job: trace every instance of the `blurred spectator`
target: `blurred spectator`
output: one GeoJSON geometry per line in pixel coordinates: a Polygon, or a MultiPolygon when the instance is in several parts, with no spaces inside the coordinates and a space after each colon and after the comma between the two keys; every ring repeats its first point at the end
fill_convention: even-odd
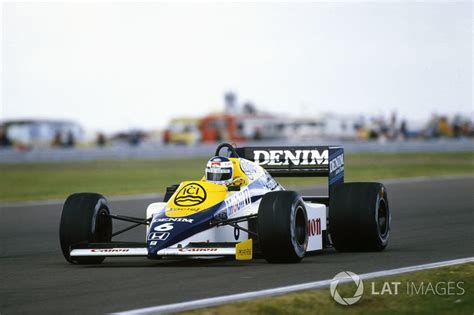
{"type": "Polygon", "coordinates": [[[255,131],[253,138],[254,140],[258,141],[262,140],[262,132],[261,128],[257,128],[255,131]]]}
{"type": "Polygon", "coordinates": [[[446,117],[444,116],[440,118],[438,122],[438,134],[441,136],[446,137],[450,137],[454,134],[453,133],[451,126],[448,123],[448,121],[446,117]]]}
{"type": "Polygon", "coordinates": [[[462,125],[462,135],[464,136],[473,137],[474,135],[474,129],[472,127],[472,123],[466,120],[462,125]]]}
{"type": "Polygon", "coordinates": [[[397,113],[393,111],[390,119],[390,123],[388,126],[388,131],[387,138],[391,140],[393,140],[397,138],[398,136],[399,130],[397,130],[397,113]]]}
{"type": "Polygon", "coordinates": [[[101,132],[100,131],[97,135],[96,141],[96,145],[99,147],[104,147],[106,144],[106,139],[105,135],[101,132]]]}
{"type": "Polygon", "coordinates": [[[71,132],[73,131],[68,131],[66,141],[64,144],[64,147],[66,147],[70,148],[75,146],[75,138],[73,133],[71,132]]]}
{"type": "Polygon", "coordinates": [[[251,115],[256,114],[256,110],[255,105],[250,102],[248,102],[244,104],[243,109],[243,113],[251,115]]]}
{"type": "Polygon", "coordinates": [[[5,129],[3,126],[0,126],[0,147],[10,147],[12,144],[11,140],[9,139],[5,129]]]}
{"type": "Polygon", "coordinates": [[[139,131],[131,131],[129,135],[129,144],[132,146],[137,146],[141,143],[142,137],[142,136],[139,131]]]}
{"type": "Polygon", "coordinates": [[[57,131],[54,136],[53,140],[51,144],[53,147],[57,147],[61,146],[62,142],[62,138],[61,133],[60,131],[57,131]]]}
{"type": "Polygon", "coordinates": [[[170,143],[171,139],[171,133],[170,129],[166,129],[163,133],[163,140],[164,144],[166,144],[170,143]]]}
{"type": "Polygon", "coordinates": [[[409,137],[408,136],[407,124],[406,120],[402,120],[400,127],[400,134],[402,138],[402,140],[403,140],[409,137]]]}
{"type": "Polygon", "coordinates": [[[74,135],[72,131],[68,131],[67,133],[61,132],[63,131],[58,130],[55,134],[51,143],[51,146],[54,147],[71,148],[75,146],[76,142],[75,136],[74,135]]]}
{"type": "Polygon", "coordinates": [[[452,130],[453,128],[453,135],[455,138],[459,138],[462,134],[462,124],[461,117],[458,115],[457,114],[454,118],[453,125],[452,130]]]}

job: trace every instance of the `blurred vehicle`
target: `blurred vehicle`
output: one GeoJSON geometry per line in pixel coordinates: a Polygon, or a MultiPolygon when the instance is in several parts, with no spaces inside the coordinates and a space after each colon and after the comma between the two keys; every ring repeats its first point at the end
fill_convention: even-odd
{"type": "Polygon", "coordinates": [[[323,136],[324,132],[324,123],[320,120],[309,118],[297,118],[286,122],[282,123],[278,126],[284,138],[291,139],[298,139],[305,140],[319,138],[323,136]]]}
{"type": "Polygon", "coordinates": [[[363,133],[363,120],[358,117],[334,114],[327,114],[317,117],[301,117],[290,119],[280,124],[279,127],[282,137],[289,139],[308,140],[320,138],[327,139],[356,140],[355,139],[367,138],[366,133],[363,133]]]}
{"type": "Polygon", "coordinates": [[[200,120],[196,118],[176,118],[171,121],[167,129],[164,131],[163,138],[164,143],[183,144],[193,144],[198,143],[201,139],[201,133],[199,129],[200,120]]]}
{"type": "Polygon", "coordinates": [[[72,147],[83,140],[84,133],[82,127],[78,124],[76,122],[63,120],[27,119],[23,120],[4,120],[1,124],[6,135],[15,147],[25,148],[34,147],[46,147],[53,146],[72,147]]]}
{"type": "Polygon", "coordinates": [[[148,138],[148,133],[145,131],[137,129],[132,129],[128,131],[122,131],[115,134],[111,136],[111,140],[112,144],[127,144],[131,146],[137,146],[139,145],[148,138]]]}
{"type": "Polygon", "coordinates": [[[240,136],[246,140],[264,140],[281,138],[281,129],[280,127],[282,119],[276,117],[268,114],[249,114],[247,115],[243,115],[237,116],[237,129],[240,136]]]}
{"type": "Polygon", "coordinates": [[[205,117],[201,121],[200,128],[203,142],[218,142],[223,141],[240,142],[250,140],[259,140],[274,139],[281,136],[280,120],[272,115],[255,113],[257,114],[211,114],[205,117]]]}
{"type": "Polygon", "coordinates": [[[202,142],[209,142],[230,141],[235,142],[245,140],[239,136],[237,129],[237,120],[235,115],[229,114],[210,114],[201,119],[200,129],[202,138],[202,142]]]}
{"type": "Polygon", "coordinates": [[[326,114],[321,117],[322,131],[322,136],[329,138],[345,140],[354,140],[364,136],[365,134],[360,132],[364,125],[363,119],[358,116],[343,115],[335,114],[326,114]]]}

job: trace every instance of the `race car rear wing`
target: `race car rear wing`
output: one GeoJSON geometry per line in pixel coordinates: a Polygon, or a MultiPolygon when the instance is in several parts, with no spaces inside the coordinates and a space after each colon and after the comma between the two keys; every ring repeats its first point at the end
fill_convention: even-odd
{"type": "Polygon", "coordinates": [[[273,177],[328,177],[329,192],[332,185],[344,182],[344,150],[342,146],[293,146],[289,147],[280,146],[276,147],[246,147],[236,148],[237,154],[241,157],[259,164],[267,170],[273,177]]]}

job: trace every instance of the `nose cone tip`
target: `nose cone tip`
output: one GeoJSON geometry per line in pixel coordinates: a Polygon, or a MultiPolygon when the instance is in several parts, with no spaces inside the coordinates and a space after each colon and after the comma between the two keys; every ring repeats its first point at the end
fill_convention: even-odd
{"type": "Polygon", "coordinates": [[[156,255],[156,254],[159,250],[167,247],[170,246],[171,233],[169,232],[150,232],[148,235],[147,240],[147,244],[148,252],[149,256],[156,255]]]}

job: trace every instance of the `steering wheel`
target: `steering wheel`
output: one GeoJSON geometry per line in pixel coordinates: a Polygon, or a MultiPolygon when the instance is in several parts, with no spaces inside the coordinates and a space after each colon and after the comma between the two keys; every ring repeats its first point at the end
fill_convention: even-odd
{"type": "Polygon", "coordinates": [[[227,150],[231,152],[230,157],[234,158],[238,158],[239,157],[235,149],[231,144],[227,143],[221,143],[217,148],[215,154],[215,156],[219,156],[221,149],[226,148],[227,148],[227,150]]]}

